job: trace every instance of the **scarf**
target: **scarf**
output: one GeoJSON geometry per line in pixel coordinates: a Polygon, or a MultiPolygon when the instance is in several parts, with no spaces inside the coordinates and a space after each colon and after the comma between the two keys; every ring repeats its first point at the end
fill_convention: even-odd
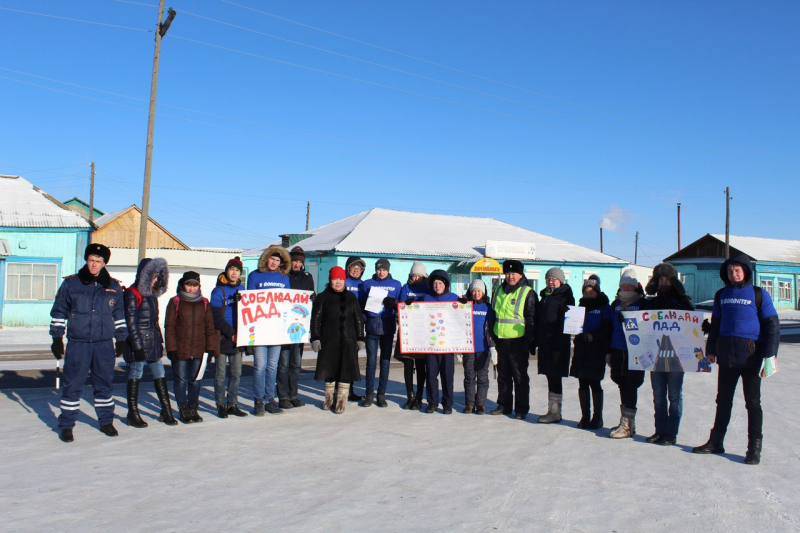
{"type": "Polygon", "coordinates": [[[201,291],[199,290],[195,293],[190,293],[179,289],[178,294],[182,301],[191,302],[199,301],[202,297],[201,291]]]}
{"type": "Polygon", "coordinates": [[[630,304],[635,302],[639,300],[642,296],[636,291],[619,291],[617,295],[619,299],[623,305],[623,309],[627,309],[630,304]]]}

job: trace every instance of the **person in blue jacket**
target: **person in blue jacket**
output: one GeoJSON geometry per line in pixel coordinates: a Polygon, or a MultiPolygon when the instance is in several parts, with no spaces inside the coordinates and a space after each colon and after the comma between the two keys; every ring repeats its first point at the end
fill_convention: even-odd
{"type": "Polygon", "coordinates": [[[374,289],[386,289],[387,295],[382,299],[383,308],[380,313],[365,311],[366,321],[366,351],[367,355],[366,378],[366,395],[361,405],[365,407],[371,406],[375,398],[374,391],[374,385],[378,356],[378,352],[380,348],[380,372],[376,403],[380,407],[386,407],[385,394],[388,383],[389,373],[394,335],[396,330],[396,304],[402,286],[399,281],[394,280],[389,272],[390,266],[389,260],[385,258],[379,258],[375,266],[376,271],[372,278],[364,282],[362,291],[364,303],[368,300],[370,292],[374,289]]]}
{"type": "MultiPolygon", "coordinates": [[[[359,256],[350,256],[346,261],[345,269],[346,273],[345,289],[354,293],[363,309],[364,302],[363,299],[363,285],[362,276],[366,268],[366,264],[359,256]]],[[[348,398],[349,402],[361,402],[365,397],[355,393],[353,381],[351,383],[348,398]]]]}
{"type": "Polygon", "coordinates": [[[493,322],[494,312],[487,294],[485,283],[479,279],[475,279],[470,283],[467,298],[472,302],[474,342],[474,353],[464,353],[463,358],[465,401],[464,413],[475,413],[481,415],[485,413],[485,405],[488,394],[489,384],[489,365],[491,361],[491,351],[496,350],[490,334],[488,325],[493,322]]]}
{"type": "MultiPolygon", "coordinates": [[[[424,412],[430,414],[435,412],[439,404],[439,378],[441,378],[442,392],[442,414],[452,414],[453,394],[454,386],[455,354],[426,354],[427,371],[427,396],[428,406],[424,412]]],[[[443,302],[460,301],[459,297],[450,291],[450,277],[444,270],[433,270],[428,279],[429,292],[423,296],[422,302],[443,302]]],[[[468,301],[462,298],[463,304],[468,301]]]]}
{"type": "MultiPolygon", "coordinates": [[[[276,388],[278,367],[282,345],[272,345],[268,346],[255,346],[254,355],[254,416],[264,416],[265,412],[272,414],[279,414],[284,412],[274,400],[277,394],[276,388]]],[[[281,246],[271,245],[263,252],[259,259],[257,271],[250,273],[247,279],[247,290],[263,290],[286,289],[290,288],[290,279],[288,275],[291,267],[291,261],[288,251],[281,246]]]]}
{"type": "Polygon", "coordinates": [[[55,358],[59,360],[65,356],[63,337],[67,336],[66,356],[62,380],[63,386],[60,404],[61,412],[58,418],[59,436],[64,443],[74,441],[73,431],[79,412],[81,393],[88,374],[91,379],[94,398],[94,405],[101,431],[108,436],[118,436],[117,432],[113,425],[114,407],[112,384],[116,356],[122,355],[128,333],[122,299],[122,289],[117,280],[111,278],[105,267],[110,258],[110,250],[102,244],[92,243],[85,250],[84,258],[87,262],[76,274],[66,277],[58,291],[50,314],[52,318],[49,332],[53,339],[51,350],[55,358]]]}
{"type": "Polygon", "coordinates": [[[740,254],[724,262],[720,270],[720,276],[725,285],[715,296],[711,324],[706,350],[709,361],[719,365],[716,418],[707,443],[692,450],[696,453],[724,453],[723,441],[731,415],[734,394],[738,382],[741,377],[748,418],[748,446],[744,463],[752,465],[759,464],[761,459],[763,414],[761,406],[761,385],[760,368],[764,359],[777,355],[780,338],[780,322],[769,294],[759,288],[761,305],[755,305],[759,298],[752,284],[753,267],[748,256],[740,254]]]}
{"type": "MultiPolygon", "coordinates": [[[[407,391],[407,402],[400,407],[405,410],[419,410],[421,406],[427,373],[426,358],[424,354],[402,354],[400,348],[400,341],[399,336],[395,346],[395,358],[401,361],[404,366],[404,379],[407,391]],[[417,376],[417,391],[414,393],[414,375],[415,367],[417,376]]],[[[423,296],[429,292],[427,281],[427,273],[423,263],[415,261],[412,265],[408,281],[402,288],[400,292],[399,301],[410,303],[417,300],[422,300],[423,296]]]]}

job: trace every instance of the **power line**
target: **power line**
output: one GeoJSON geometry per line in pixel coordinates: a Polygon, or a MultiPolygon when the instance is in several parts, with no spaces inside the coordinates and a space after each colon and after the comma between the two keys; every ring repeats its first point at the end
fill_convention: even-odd
{"type": "Polygon", "coordinates": [[[2,10],[19,13],[43,17],[87,24],[135,31],[152,33],[154,31],[145,29],[112,24],[108,23],[78,19],[70,17],[61,16],[15,9],[0,6],[0,10],[2,10]]]}

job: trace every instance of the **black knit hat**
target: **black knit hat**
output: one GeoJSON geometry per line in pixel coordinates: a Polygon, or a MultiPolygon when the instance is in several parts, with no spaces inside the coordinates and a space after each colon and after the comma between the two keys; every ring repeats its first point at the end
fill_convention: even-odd
{"type": "Polygon", "coordinates": [[[192,282],[196,283],[200,286],[200,276],[198,272],[192,271],[186,271],[178,283],[179,287],[184,285],[188,282],[192,282]]]}
{"type": "Polygon", "coordinates": [[[503,266],[503,273],[513,273],[524,274],[524,268],[522,263],[517,260],[509,259],[504,261],[503,266]]]}
{"type": "Polygon", "coordinates": [[[237,268],[241,273],[243,270],[243,264],[239,256],[235,256],[235,257],[228,261],[228,262],[225,268],[226,273],[228,269],[232,267],[237,268]]]}
{"type": "Polygon", "coordinates": [[[384,269],[388,271],[390,270],[390,263],[388,259],[386,258],[381,258],[376,261],[375,267],[376,271],[382,269],[384,269]]]}
{"type": "Polygon", "coordinates": [[[111,252],[109,248],[101,244],[97,243],[92,243],[86,247],[84,255],[84,259],[87,260],[90,255],[98,256],[103,258],[104,263],[108,263],[110,258],[111,252]]]}
{"type": "Polygon", "coordinates": [[[290,257],[292,261],[301,261],[304,263],[306,259],[306,255],[302,247],[296,246],[291,249],[290,253],[290,257]]]}

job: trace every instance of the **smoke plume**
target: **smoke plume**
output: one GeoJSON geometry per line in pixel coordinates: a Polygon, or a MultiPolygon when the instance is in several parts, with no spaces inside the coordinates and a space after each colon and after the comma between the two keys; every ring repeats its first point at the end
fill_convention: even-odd
{"type": "Polygon", "coordinates": [[[603,214],[601,218],[598,222],[599,227],[611,231],[620,231],[624,229],[624,227],[630,218],[630,211],[619,207],[615,205],[611,205],[603,214]]]}

